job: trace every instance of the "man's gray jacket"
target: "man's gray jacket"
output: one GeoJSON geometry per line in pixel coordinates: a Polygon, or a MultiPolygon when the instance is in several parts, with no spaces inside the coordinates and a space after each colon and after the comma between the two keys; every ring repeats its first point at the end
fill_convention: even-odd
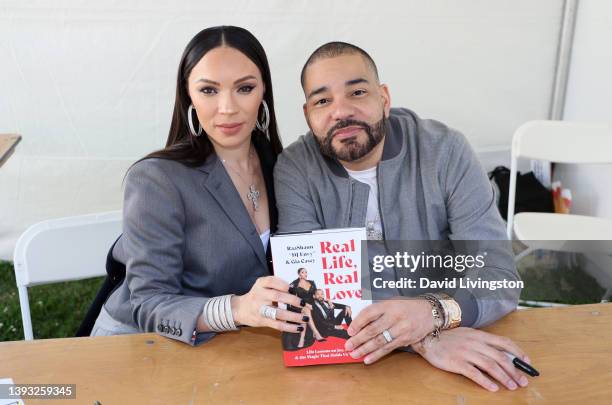
{"type": "MultiPolygon", "coordinates": [[[[505,227],[495,203],[492,187],[483,168],[463,135],[439,122],[420,118],[411,110],[392,108],[388,121],[382,158],[377,171],[380,216],[385,240],[506,240],[505,227]]],[[[313,134],[309,132],[284,150],[277,162],[274,173],[276,198],[279,215],[279,232],[293,232],[327,228],[364,227],[370,186],[352,179],[338,161],[322,155],[313,134]]],[[[464,291],[454,297],[462,307],[463,316],[462,325],[476,327],[493,322],[516,308],[520,289],[498,289],[484,297],[464,291]]],[[[495,263],[486,267],[486,280],[519,280],[510,249],[497,250],[495,263]]]]}

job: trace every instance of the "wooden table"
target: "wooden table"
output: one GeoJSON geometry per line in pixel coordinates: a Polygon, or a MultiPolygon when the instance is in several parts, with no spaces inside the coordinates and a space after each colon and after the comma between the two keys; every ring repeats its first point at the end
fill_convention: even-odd
{"type": "MultiPolygon", "coordinates": [[[[530,386],[513,392],[503,389],[496,393],[489,393],[463,377],[437,370],[415,354],[395,353],[372,365],[355,364],[292,368],[285,368],[282,363],[279,335],[275,332],[252,329],[216,337],[209,343],[195,348],[154,334],[12,342],[0,343],[0,377],[12,377],[16,383],[76,383],[77,401],[67,400],[69,404],[92,404],[96,399],[103,404],[205,404],[209,403],[360,404],[415,403],[421,404],[530,403],[612,404],[612,303],[561,308],[531,309],[513,313],[486,330],[511,337],[524,348],[541,374],[539,378],[530,378],[530,386]]],[[[25,403],[57,403],[49,400],[35,401],[29,400],[25,403]]]]}
{"type": "Polygon", "coordinates": [[[13,153],[16,146],[19,142],[21,140],[21,136],[16,134],[0,134],[0,168],[4,163],[13,153]]]}

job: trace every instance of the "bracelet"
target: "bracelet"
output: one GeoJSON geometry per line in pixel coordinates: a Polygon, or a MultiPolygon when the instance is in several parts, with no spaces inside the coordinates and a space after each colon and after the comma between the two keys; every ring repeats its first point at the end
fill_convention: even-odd
{"type": "Polygon", "coordinates": [[[432,310],[431,310],[434,322],[434,330],[431,334],[432,337],[439,338],[440,333],[445,321],[443,318],[444,314],[442,310],[441,303],[436,297],[431,294],[424,294],[422,297],[426,299],[432,306],[432,310]]]}
{"type": "Polygon", "coordinates": [[[460,326],[462,315],[461,307],[459,305],[454,299],[447,294],[438,292],[436,293],[429,294],[437,299],[442,309],[444,316],[444,323],[442,327],[443,330],[455,328],[460,326]]]}
{"type": "Polygon", "coordinates": [[[231,299],[233,294],[223,296],[213,297],[207,300],[202,311],[204,321],[211,330],[215,332],[236,331],[238,328],[235,323],[231,307],[231,299]]]}

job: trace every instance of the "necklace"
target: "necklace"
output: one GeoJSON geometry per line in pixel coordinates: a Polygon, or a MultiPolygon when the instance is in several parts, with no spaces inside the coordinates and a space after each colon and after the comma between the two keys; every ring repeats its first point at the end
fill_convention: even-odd
{"type": "Polygon", "coordinates": [[[260,193],[256,186],[255,181],[255,176],[250,167],[251,160],[253,153],[252,147],[249,152],[249,156],[247,170],[251,175],[251,181],[249,182],[244,179],[240,173],[240,172],[231,167],[226,161],[225,159],[222,159],[222,163],[228,168],[238,175],[238,176],[248,187],[247,198],[251,203],[254,211],[257,211],[259,208],[259,203],[260,193]]]}

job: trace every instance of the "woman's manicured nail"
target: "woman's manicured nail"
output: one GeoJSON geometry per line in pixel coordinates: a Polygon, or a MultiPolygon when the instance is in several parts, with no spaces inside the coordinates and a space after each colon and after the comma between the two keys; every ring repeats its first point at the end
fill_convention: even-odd
{"type": "Polygon", "coordinates": [[[523,360],[527,363],[531,365],[531,361],[529,357],[528,356],[524,356],[523,360]]]}
{"type": "Polygon", "coordinates": [[[527,386],[528,384],[528,380],[525,376],[521,376],[519,379],[519,384],[523,387],[527,386]]]}
{"type": "Polygon", "coordinates": [[[360,355],[358,351],[352,351],[349,353],[351,357],[356,359],[360,357],[360,355]]]}
{"type": "Polygon", "coordinates": [[[348,351],[352,351],[353,349],[353,343],[349,341],[347,341],[345,345],[345,350],[348,351]]]}
{"type": "Polygon", "coordinates": [[[303,316],[302,319],[302,321],[307,322],[308,322],[310,318],[307,316],[303,316]]]}
{"type": "Polygon", "coordinates": [[[498,391],[499,387],[496,384],[492,383],[490,384],[489,385],[489,389],[494,392],[498,391]]]}
{"type": "Polygon", "coordinates": [[[301,299],[300,304],[300,306],[304,307],[306,304],[306,303],[305,299],[301,299]]]}
{"type": "Polygon", "coordinates": [[[518,387],[514,381],[511,380],[507,382],[507,385],[510,390],[514,390],[518,387]]]}
{"type": "Polygon", "coordinates": [[[300,332],[304,331],[304,327],[302,326],[298,326],[297,329],[298,332],[300,332]]]}

